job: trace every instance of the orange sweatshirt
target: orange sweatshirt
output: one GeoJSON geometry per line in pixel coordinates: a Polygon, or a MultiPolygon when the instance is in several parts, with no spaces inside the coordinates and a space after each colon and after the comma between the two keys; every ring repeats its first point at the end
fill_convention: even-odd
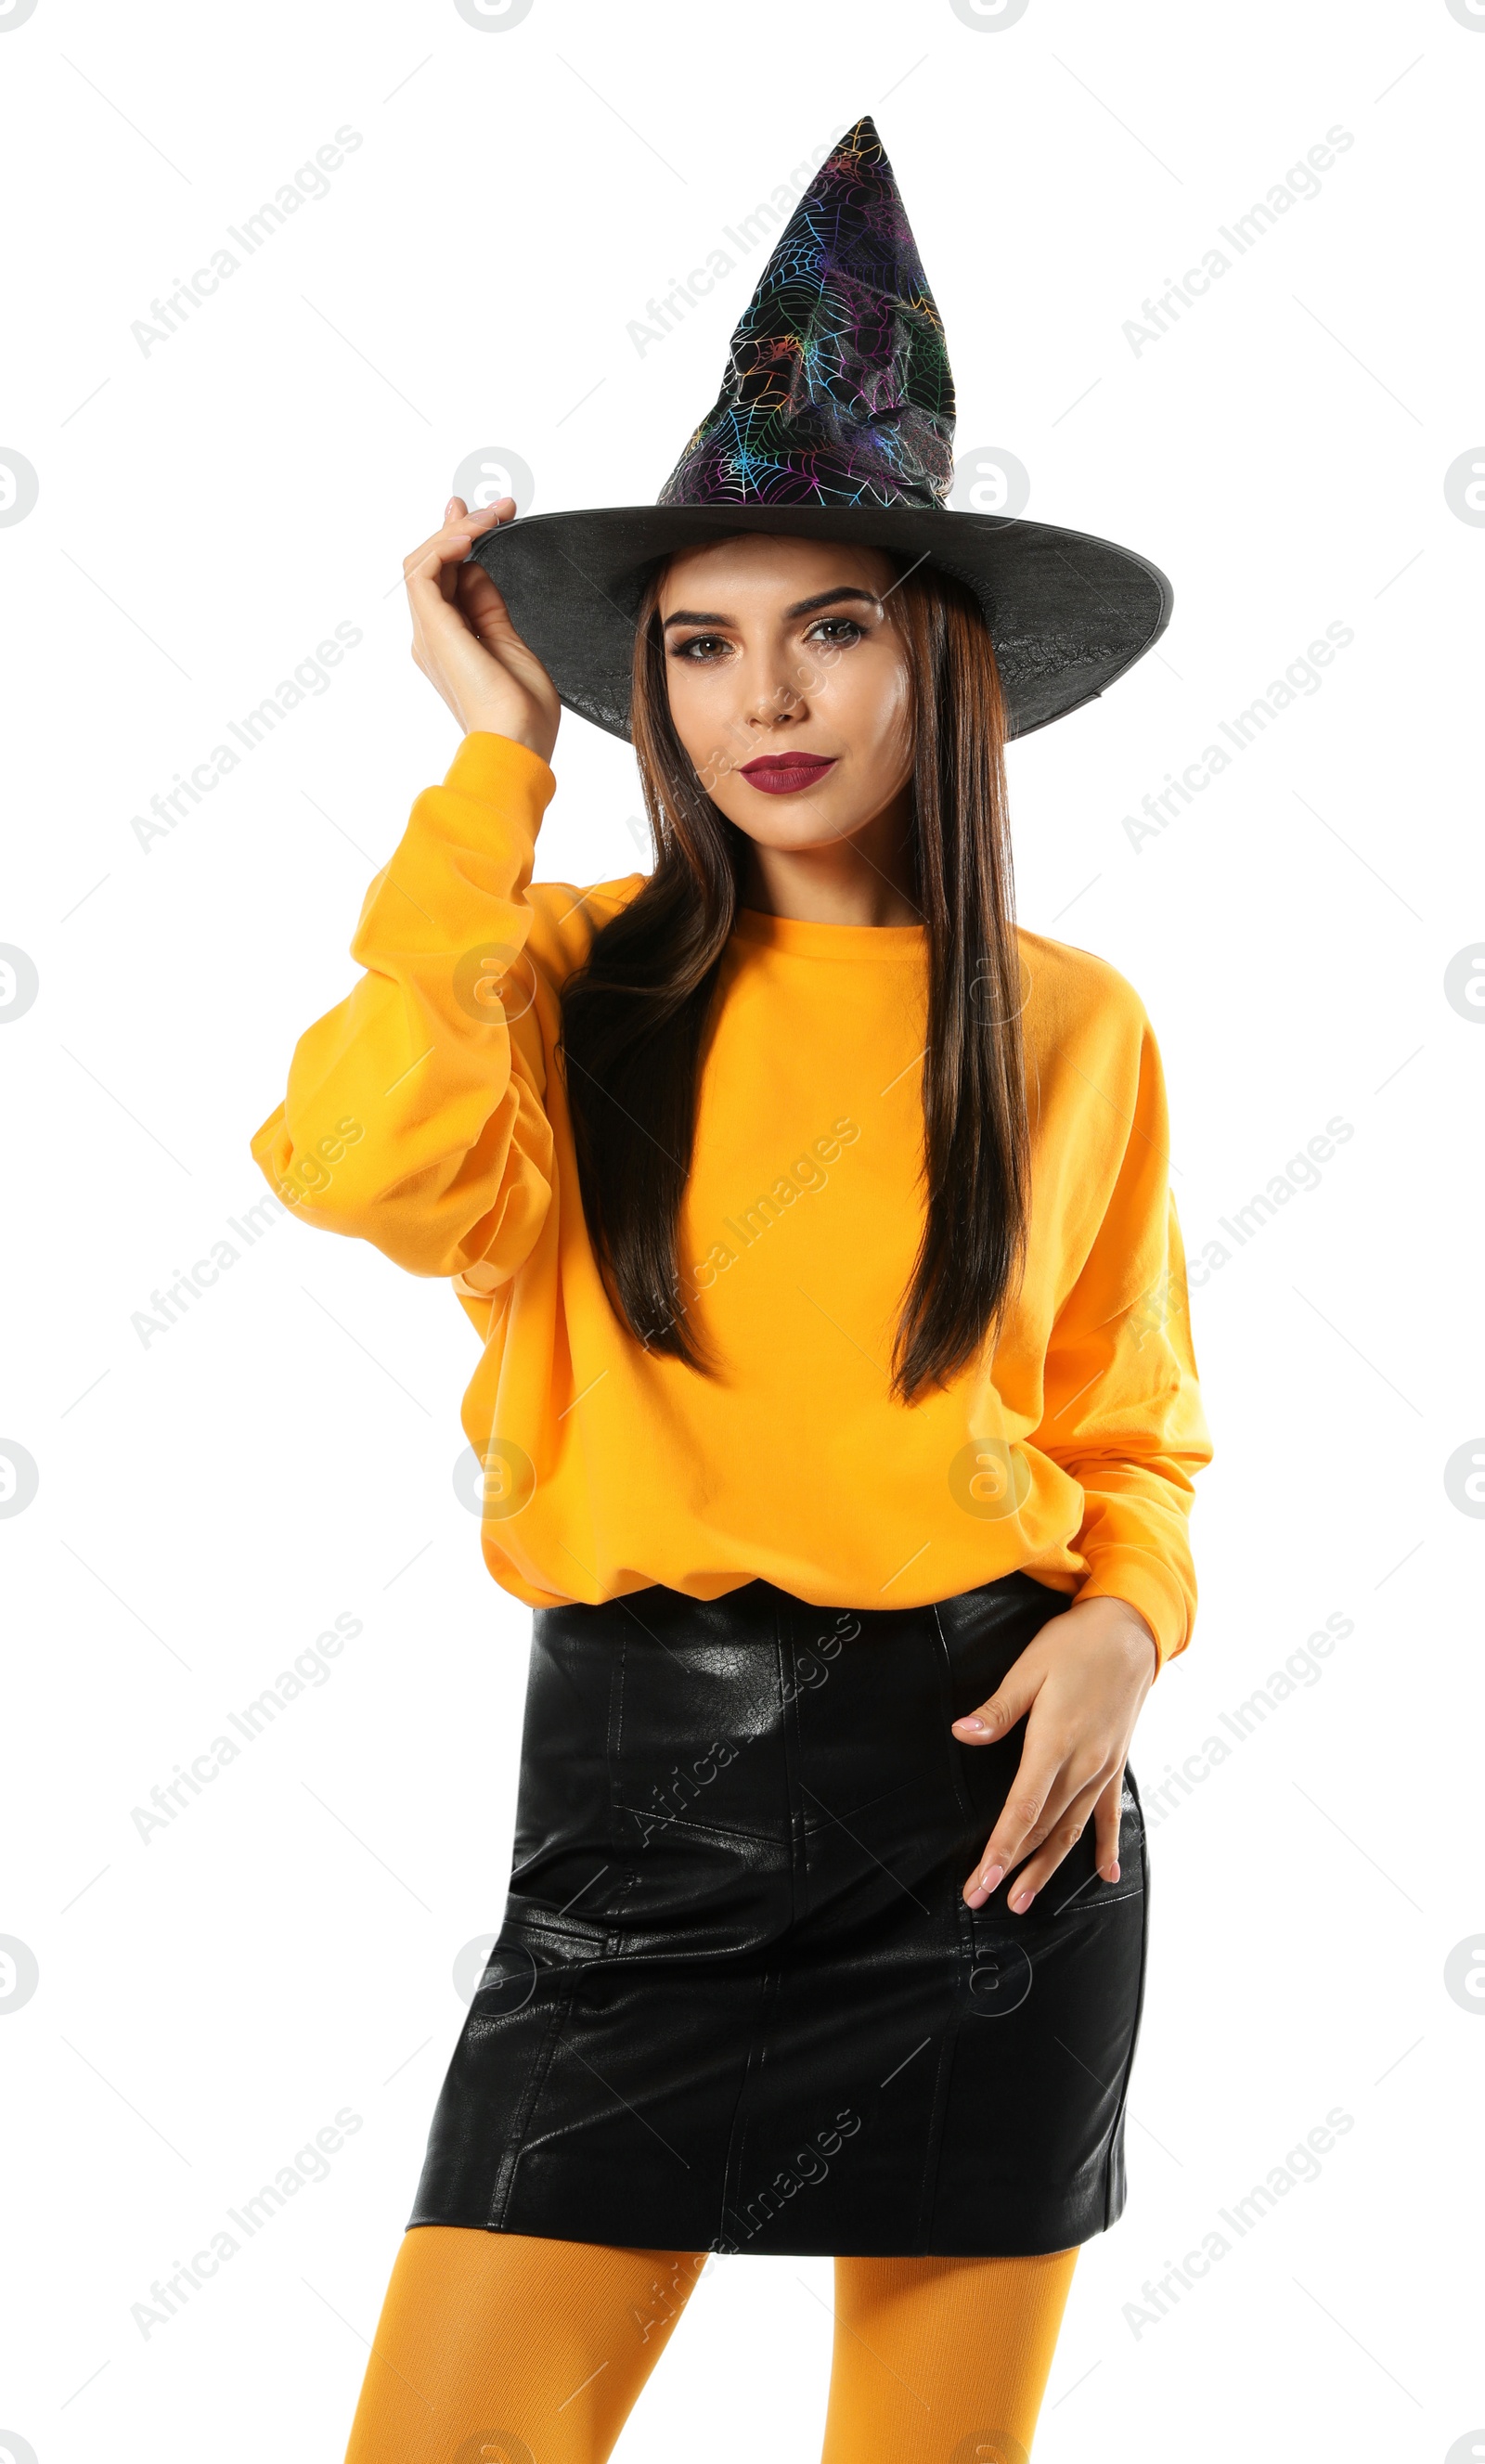
{"type": "Polygon", "coordinates": [[[612,1314],[587,1235],[557,1045],[560,987],[601,923],[637,892],[642,874],[587,889],[531,879],[539,823],[557,783],[547,763],[511,739],[477,732],[464,738],[442,784],[419,794],[395,855],[370,886],[351,946],[361,979],[296,1045],[285,1098],[251,1142],[270,1186],[310,1224],[367,1239],[411,1273],[450,1279],[484,1347],[461,1416],[483,1473],[482,1549],[496,1581],[532,1606],[604,1600],[655,1582],[709,1600],[759,1576],[814,1604],[862,1609],[929,1603],[1021,1568],[1063,1593],[1116,1595],[1145,1615],[1164,1661],[1187,1643],[1196,1597],[1187,1532],[1192,1476],[1211,1457],[1190,1339],[1183,1246],[1167,1182],[1167,1117],[1160,1055],[1141,1000],[1116,969],[1086,952],[1022,931],[1033,1187],[1028,1265],[1020,1296],[990,1351],[948,1387],[906,1407],[888,1394],[893,1332],[920,1236],[920,1071],[927,999],[924,929],[818,924],[743,911],[724,958],[680,1226],[680,1273],[720,1377],[646,1351],[612,1314]],[[492,967],[509,967],[503,1008],[487,997],[492,967]]]}

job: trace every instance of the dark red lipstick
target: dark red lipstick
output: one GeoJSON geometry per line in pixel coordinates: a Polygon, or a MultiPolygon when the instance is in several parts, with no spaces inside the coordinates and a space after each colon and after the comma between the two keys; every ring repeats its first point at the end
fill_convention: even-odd
{"type": "Polygon", "coordinates": [[[823,757],[797,751],[761,756],[741,768],[740,775],[764,792],[776,795],[794,794],[809,787],[834,767],[837,757],[823,757]]]}

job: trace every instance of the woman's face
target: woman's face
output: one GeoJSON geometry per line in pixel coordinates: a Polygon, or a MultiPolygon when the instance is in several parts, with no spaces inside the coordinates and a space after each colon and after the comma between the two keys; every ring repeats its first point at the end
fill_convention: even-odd
{"type": "Polygon", "coordinates": [[[894,562],[881,550],[753,533],[676,554],[669,563],[659,598],[671,714],[677,734],[714,804],[753,840],[771,847],[802,851],[850,838],[906,796],[913,766],[913,690],[904,639],[893,617],[894,562]]]}

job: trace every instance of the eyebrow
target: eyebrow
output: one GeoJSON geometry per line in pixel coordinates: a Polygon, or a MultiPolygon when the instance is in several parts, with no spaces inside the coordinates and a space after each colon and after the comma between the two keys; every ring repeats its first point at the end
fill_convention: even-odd
{"type": "MultiPolygon", "coordinates": [[[[853,586],[843,586],[822,592],[793,605],[784,611],[786,618],[791,620],[842,601],[861,601],[873,606],[880,604],[876,594],[853,586]]],[[[726,627],[735,628],[736,621],[728,616],[712,611],[679,610],[664,620],[662,630],[680,625],[726,627]]]]}

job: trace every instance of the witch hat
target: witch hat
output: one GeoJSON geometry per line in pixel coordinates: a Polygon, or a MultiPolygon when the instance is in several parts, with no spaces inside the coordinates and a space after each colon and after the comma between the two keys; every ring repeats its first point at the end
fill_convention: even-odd
{"type": "Polygon", "coordinates": [[[869,116],[838,140],[795,209],[733,336],[722,388],[652,505],[581,510],[522,518],[481,536],[471,552],[501,589],[517,628],[547,668],[563,703],[614,735],[628,738],[633,632],[644,586],[658,558],[740,530],[819,537],[880,547],[955,574],[976,593],[990,627],[1006,699],[1008,735],[1022,737],[1097,697],[1156,641],[1170,617],[1172,587],[1157,567],[1137,554],[1088,535],[1024,519],[948,510],[956,402],[943,332],[890,165],[869,116]]]}

